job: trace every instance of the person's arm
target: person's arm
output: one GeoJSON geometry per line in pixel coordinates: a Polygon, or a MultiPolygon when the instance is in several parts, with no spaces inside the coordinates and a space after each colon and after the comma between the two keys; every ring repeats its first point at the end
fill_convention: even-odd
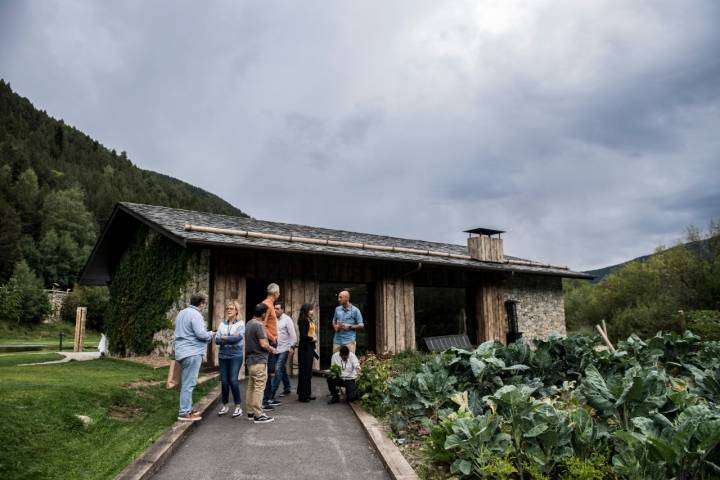
{"type": "Polygon", "coordinates": [[[278,320],[273,305],[269,305],[268,313],[266,319],[266,331],[267,337],[271,342],[275,343],[277,342],[278,320]]]}
{"type": "Polygon", "coordinates": [[[364,327],[364,321],[361,313],[359,309],[357,308],[355,309],[356,315],[356,324],[355,324],[351,327],[356,330],[363,329],[364,327]]]}
{"type": "Polygon", "coordinates": [[[297,335],[295,329],[295,327],[291,319],[288,318],[286,321],[286,326],[288,331],[288,335],[290,342],[291,348],[295,348],[296,347],[298,342],[297,335]]]}
{"type": "Polygon", "coordinates": [[[203,319],[202,315],[198,312],[196,312],[191,321],[191,326],[195,336],[199,339],[208,342],[212,339],[212,332],[206,330],[203,319]]]}
{"type": "Polygon", "coordinates": [[[276,354],[277,350],[269,344],[267,338],[261,338],[259,339],[258,339],[260,347],[266,350],[270,353],[276,354]]]}
{"type": "Polygon", "coordinates": [[[312,338],[308,336],[309,328],[309,321],[305,320],[307,321],[300,321],[298,322],[299,332],[300,336],[299,341],[310,341],[313,339],[312,338]]]}
{"type": "Polygon", "coordinates": [[[240,343],[243,339],[243,335],[234,334],[232,335],[223,336],[223,343],[227,345],[231,345],[240,343]]]}

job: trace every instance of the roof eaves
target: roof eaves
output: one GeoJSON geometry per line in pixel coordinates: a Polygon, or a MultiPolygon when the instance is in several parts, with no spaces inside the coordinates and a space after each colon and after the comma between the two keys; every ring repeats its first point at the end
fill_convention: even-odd
{"type": "Polygon", "coordinates": [[[126,202],[121,202],[118,204],[121,209],[137,220],[160,233],[161,233],[177,243],[184,248],[187,246],[187,239],[177,235],[173,232],[162,225],[136,212],[129,206],[124,203],[126,202]]]}

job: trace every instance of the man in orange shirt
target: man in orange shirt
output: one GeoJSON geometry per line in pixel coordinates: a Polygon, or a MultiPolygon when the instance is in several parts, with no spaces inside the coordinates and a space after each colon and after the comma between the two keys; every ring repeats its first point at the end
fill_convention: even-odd
{"type": "MultiPolygon", "coordinates": [[[[268,306],[268,312],[264,326],[269,343],[273,348],[277,347],[277,317],[273,306],[280,296],[280,287],[275,283],[270,283],[267,288],[267,297],[262,303],[268,306]]],[[[267,382],[263,398],[263,409],[268,410],[274,410],[274,408],[282,403],[272,398],[272,390],[271,386],[278,355],[270,353],[268,357],[267,368],[267,382]]]]}

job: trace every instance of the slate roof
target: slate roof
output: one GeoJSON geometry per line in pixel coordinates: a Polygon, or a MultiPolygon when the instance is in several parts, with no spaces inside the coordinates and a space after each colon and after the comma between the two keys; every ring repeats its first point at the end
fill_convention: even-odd
{"type": "MultiPolygon", "coordinates": [[[[185,230],[184,225],[189,224],[199,226],[243,230],[282,235],[289,235],[305,237],[446,252],[467,255],[467,246],[417,240],[274,222],[158,206],[129,203],[119,203],[113,215],[120,209],[184,246],[190,244],[296,252],[358,257],[390,261],[417,262],[428,264],[484,270],[496,270],[579,278],[591,278],[588,274],[549,266],[485,262],[472,259],[460,259],[408,253],[368,250],[356,248],[308,244],[278,240],[271,240],[185,230]]],[[[97,251],[110,226],[108,225],[96,246],[97,251]]],[[[505,255],[508,260],[529,261],[505,255]]],[[[86,271],[90,265],[96,252],[92,252],[86,271]]]]}

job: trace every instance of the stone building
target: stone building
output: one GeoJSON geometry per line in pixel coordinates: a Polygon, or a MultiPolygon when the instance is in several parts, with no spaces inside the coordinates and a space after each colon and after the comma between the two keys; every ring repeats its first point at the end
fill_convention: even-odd
{"type": "Polygon", "coordinates": [[[466,333],[474,344],[493,338],[505,343],[520,337],[529,339],[566,334],[561,278],[591,278],[585,274],[564,267],[508,256],[503,251],[502,231],[481,228],[469,230],[467,245],[448,244],[288,224],[140,204],[120,203],[116,207],[93,251],[80,279],[82,284],[101,285],[110,283],[115,269],[135,232],[143,225],[192,252],[192,278],[167,316],[172,319],[194,291],[207,292],[210,303],[208,317],[214,327],[221,321],[224,301],[236,299],[248,315],[252,308],[265,297],[265,286],[272,281],[279,284],[287,313],[296,320],[301,304],[313,303],[318,311],[320,357],[326,362],[333,346],[331,319],[338,291],[346,288],[364,315],[366,327],[358,336],[359,351],[395,352],[422,347],[424,337],[466,333]]]}

